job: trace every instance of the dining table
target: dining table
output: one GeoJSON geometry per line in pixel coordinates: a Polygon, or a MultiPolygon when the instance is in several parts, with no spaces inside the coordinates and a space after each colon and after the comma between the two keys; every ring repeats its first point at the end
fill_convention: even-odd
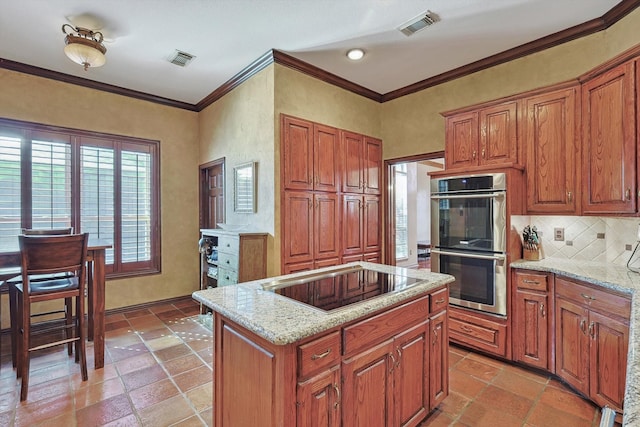
{"type": "MultiPolygon", "coordinates": [[[[87,338],[94,343],[94,369],[100,369],[104,367],[105,355],[105,293],[106,273],[105,269],[106,259],[106,250],[112,247],[111,242],[105,239],[93,238],[90,233],[87,250],[87,294],[88,302],[87,306],[88,326],[87,338]]],[[[5,259],[0,266],[0,286],[4,287],[6,281],[21,274],[20,252],[5,254],[5,259]]]]}

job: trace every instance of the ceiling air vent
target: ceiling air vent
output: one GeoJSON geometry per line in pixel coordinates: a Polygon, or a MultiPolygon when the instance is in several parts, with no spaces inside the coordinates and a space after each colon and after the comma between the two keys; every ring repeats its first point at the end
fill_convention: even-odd
{"type": "Polygon", "coordinates": [[[398,29],[406,36],[410,36],[423,29],[437,22],[437,17],[433,14],[428,11],[427,12],[409,21],[402,25],[398,29]]]}
{"type": "Polygon", "coordinates": [[[176,50],[174,54],[169,58],[169,62],[176,65],[183,67],[187,66],[195,57],[195,56],[188,53],[182,51],[176,50]]]}

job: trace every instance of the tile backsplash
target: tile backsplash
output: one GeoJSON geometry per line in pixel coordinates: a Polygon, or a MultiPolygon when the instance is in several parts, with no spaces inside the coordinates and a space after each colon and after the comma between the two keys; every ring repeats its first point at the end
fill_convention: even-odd
{"type": "MultiPolygon", "coordinates": [[[[546,258],[561,258],[566,259],[589,260],[601,262],[608,262],[618,265],[626,265],[637,243],[637,235],[640,218],[598,217],[572,216],[511,216],[512,225],[521,237],[523,228],[527,225],[536,226],[541,235],[543,253],[546,258]],[[554,228],[564,228],[564,241],[554,241],[554,228]]],[[[640,265],[637,252],[631,266],[640,265]]]]}

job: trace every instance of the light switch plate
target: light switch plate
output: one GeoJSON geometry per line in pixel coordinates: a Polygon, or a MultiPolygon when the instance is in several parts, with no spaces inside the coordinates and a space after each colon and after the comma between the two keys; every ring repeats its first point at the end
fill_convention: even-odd
{"type": "Polygon", "coordinates": [[[559,228],[554,228],[554,240],[557,241],[564,241],[564,228],[557,227],[559,228]]]}

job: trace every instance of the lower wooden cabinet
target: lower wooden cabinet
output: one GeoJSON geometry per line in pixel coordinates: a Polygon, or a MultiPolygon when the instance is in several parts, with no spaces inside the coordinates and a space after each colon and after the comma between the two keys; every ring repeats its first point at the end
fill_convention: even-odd
{"type": "Polygon", "coordinates": [[[448,362],[449,352],[449,341],[447,320],[448,316],[446,311],[442,311],[430,317],[430,324],[429,328],[430,336],[430,343],[431,348],[429,352],[430,360],[430,370],[429,374],[430,394],[430,409],[434,409],[437,406],[448,396],[449,384],[448,362]]]}
{"type": "Polygon", "coordinates": [[[341,422],[340,387],[340,366],[338,365],[303,382],[298,383],[296,397],[296,419],[298,427],[339,427],[341,422]]]}
{"type": "Polygon", "coordinates": [[[455,307],[449,308],[449,336],[451,341],[495,355],[505,358],[510,357],[511,353],[507,343],[508,338],[507,333],[507,323],[506,319],[501,319],[468,310],[455,307]]]}
{"type": "Polygon", "coordinates": [[[556,374],[577,390],[587,396],[600,406],[608,405],[618,411],[622,411],[626,377],[626,367],[629,333],[630,299],[624,296],[598,289],[567,279],[556,277],[556,309],[555,318],[556,374]]]}

